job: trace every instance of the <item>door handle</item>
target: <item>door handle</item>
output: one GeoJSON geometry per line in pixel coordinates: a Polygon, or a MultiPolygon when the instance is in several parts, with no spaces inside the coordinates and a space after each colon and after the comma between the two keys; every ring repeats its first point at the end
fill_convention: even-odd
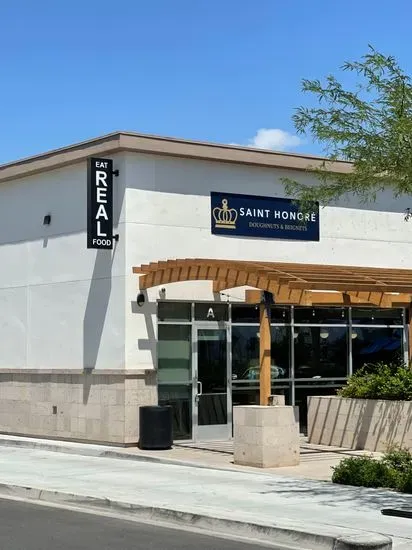
{"type": "Polygon", "coordinates": [[[197,394],[199,398],[203,393],[203,389],[202,382],[198,381],[197,383],[197,387],[198,391],[197,394]]]}

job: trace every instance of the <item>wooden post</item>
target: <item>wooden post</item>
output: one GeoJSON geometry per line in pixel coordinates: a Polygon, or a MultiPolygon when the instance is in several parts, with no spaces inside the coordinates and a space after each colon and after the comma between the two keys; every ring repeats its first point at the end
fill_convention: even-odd
{"type": "Polygon", "coordinates": [[[271,394],[271,338],[270,319],[268,315],[266,304],[262,303],[260,305],[260,381],[260,405],[267,406],[269,403],[269,398],[271,394]]]}

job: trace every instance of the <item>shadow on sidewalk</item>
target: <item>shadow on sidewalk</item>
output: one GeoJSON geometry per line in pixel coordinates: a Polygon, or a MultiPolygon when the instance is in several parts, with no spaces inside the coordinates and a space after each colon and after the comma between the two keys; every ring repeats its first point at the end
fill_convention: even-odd
{"type": "Polygon", "coordinates": [[[285,497],[307,499],[308,507],[315,497],[319,504],[326,504],[332,507],[338,507],[344,504],[350,504],[352,508],[367,508],[373,510],[379,510],[384,507],[407,508],[412,509],[412,495],[406,495],[387,490],[347,486],[332,484],[330,482],[314,481],[303,479],[298,481],[285,478],[277,478],[276,482],[268,481],[267,486],[273,486],[273,490],[269,489],[264,491],[259,492],[259,494],[276,494],[285,497]]]}

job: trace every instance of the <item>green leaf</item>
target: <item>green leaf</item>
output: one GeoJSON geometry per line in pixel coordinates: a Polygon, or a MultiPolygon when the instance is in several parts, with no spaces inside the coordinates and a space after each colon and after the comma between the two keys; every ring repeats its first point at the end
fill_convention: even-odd
{"type": "Polygon", "coordinates": [[[282,178],[288,194],[303,201],[318,201],[323,205],[331,203],[348,194],[355,195],[363,202],[375,201],[378,192],[388,189],[396,196],[412,194],[412,85],[410,76],[403,71],[393,56],[386,56],[369,46],[369,51],[358,61],[345,61],[341,70],[354,72],[358,79],[353,89],[346,89],[335,75],[328,75],[323,82],[319,79],[302,81],[302,90],[317,99],[317,107],[302,106],[296,109],[293,120],[297,132],[311,137],[322,146],[325,156],[329,161],[344,160],[352,163],[352,169],[347,173],[335,173],[326,162],[317,170],[311,169],[317,179],[315,185],[308,186],[289,178],[282,178]]]}

